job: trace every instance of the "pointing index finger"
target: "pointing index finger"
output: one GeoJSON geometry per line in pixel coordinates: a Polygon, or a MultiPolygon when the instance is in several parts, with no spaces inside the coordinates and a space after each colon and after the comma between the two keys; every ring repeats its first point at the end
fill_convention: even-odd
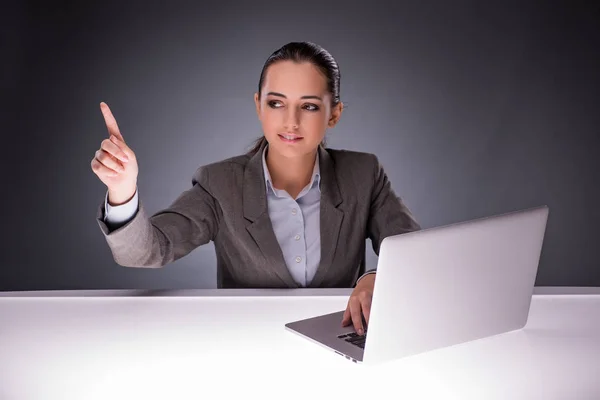
{"type": "Polygon", "coordinates": [[[100,106],[109,134],[109,135],[113,135],[117,136],[120,140],[124,141],[124,140],[119,130],[116,120],[107,104],[101,101],[100,106]]]}

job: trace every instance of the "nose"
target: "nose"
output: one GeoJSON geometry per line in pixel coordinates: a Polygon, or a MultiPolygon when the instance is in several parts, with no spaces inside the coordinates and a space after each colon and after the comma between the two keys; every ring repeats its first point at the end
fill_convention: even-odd
{"type": "Polygon", "coordinates": [[[286,114],[285,124],[285,128],[289,130],[293,130],[298,128],[299,126],[299,119],[300,113],[294,108],[289,108],[289,110],[286,114]]]}

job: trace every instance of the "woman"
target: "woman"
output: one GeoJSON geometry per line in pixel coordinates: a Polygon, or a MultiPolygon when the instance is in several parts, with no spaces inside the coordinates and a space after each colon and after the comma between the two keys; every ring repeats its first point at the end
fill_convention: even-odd
{"type": "Polygon", "coordinates": [[[418,230],[419,226],[403,203],[395,194],[377,158],[372,154],[325,148],[325,131],[337,125],[344,106],[340,99],[340,73],[336,62],[326,50],[312,43],[292,42],[275,51],[265,63],[254,98],[256,109],[264,134],[248,153],[197,168],[192,180],[192,187],[184,192],[167,208],[149,217],[138,195],[137,180],[138,168],[134,152],[127,146],[108,105],[100,104],[111,138],[103,141],[91,164],[93,171],[108,188],[106,198],[98,210],[98,222],[117,263],[124,266],[139,267],[161,267],[182,257],[201,245],[214,241],[217,259],[218,288],[257,287],[291,288],[298,287],[351,287],[355,285],[342,321],[343,327],[352,323],[359,334],[363,334],[362,314],[367,324],[376,272],[365,270],[365,239],[370,237],[376,255],[383,239],[387,236],[418,230]]]}

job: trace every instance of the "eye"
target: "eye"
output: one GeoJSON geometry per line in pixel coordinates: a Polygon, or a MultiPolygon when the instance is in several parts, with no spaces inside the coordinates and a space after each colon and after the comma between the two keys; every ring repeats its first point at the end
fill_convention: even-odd
{"type": "Polygon", "coordinates": [[[272,100],[268,102],[269,107],[274,108],[279,108],[280,102],[272,100]]]}
{"type": "MultiPolygon", "coordinates": [[[[318,111],[320,109],[317,105],[310,103],[308,103],[303,106],[304,110],[305,109],[312,112],[318,111]]],[[[277,109],[283,107],[283,106],[280,101],[272,100],[267,103],[270,108],[277,109]]]]}
{"type": "Polygon", "coordinates": [[[319,107],[317,105],[309,103],[310,104],[306,104],[306,107],[308,107],[308,110],[311,111],[318,111],[319,109],[319,107]]]}

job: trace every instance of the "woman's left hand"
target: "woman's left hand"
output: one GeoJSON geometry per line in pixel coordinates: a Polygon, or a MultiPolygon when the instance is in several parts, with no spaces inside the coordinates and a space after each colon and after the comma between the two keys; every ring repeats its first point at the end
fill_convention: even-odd
{"type": "Polygon", "coordinates": [[[342,326],[347,326],[352,323],[356,332],[360,335],[364,335],[364,329],[368,328],[363,326],[362,315],[368,325],[376,272],[363,277],[354,289],[349,299],[348,304],[343,316],[342,326]]]}

